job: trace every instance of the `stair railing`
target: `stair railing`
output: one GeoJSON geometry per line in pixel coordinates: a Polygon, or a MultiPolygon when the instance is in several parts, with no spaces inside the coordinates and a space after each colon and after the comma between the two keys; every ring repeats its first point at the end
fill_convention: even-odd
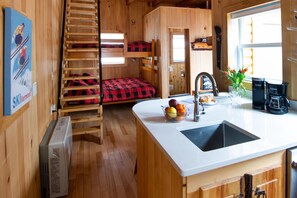
{"type": "Polygon", "coordinates": [[[64,0],[63,10],[64,10],[62,19],[62,23],[61,30],[62,30],[61,37],[60,54],[60,65],[59,69],[58,86],[58,109],[62,108],[61,107],[61,99],[60,97],[62,93],[61,87],[62,81],[62,76],[63,60],[63,56],[64,44],[64,40],[65,24],[66,8],[66,1],[68,0],[64,0]]]}
{"type": "Polygon", "coordinates": [[[97,5],[98,21],[98,42],[99,58],[98,62],[99,70],[99,76],[100,80],[99,78],[100,94],[100,105],[102,105],[103,101],[104,93],[103,95],[102,80],[102,69],[101,54],[102,56],[101,47],[101,19],[100,4],[100,0],[97,0],[97,5]]]}

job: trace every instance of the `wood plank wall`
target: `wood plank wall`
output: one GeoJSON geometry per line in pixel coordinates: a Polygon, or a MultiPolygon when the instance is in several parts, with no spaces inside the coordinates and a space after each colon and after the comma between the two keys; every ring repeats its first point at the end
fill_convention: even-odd
{"type": "Polygon", "coordinates": [[[293,100],[297,100],[297,62],[293,62],[286,59],[290,56],[292,56],[296,58],[296,52],[297,46],[296,42],[297,36],[297,32],[295,31],[291,31],[287,30],[287,27],[291,27],[290,26],[293,20],[293,24],[297,25],[296,18],[296,14],[293,14],[292,11],[293,7],[296,11],[297,5],[296,0],[283,0],[281,1],[282,19],[282,42],[283,50],[282,48],[283,58],[283,75],[284,81],[288,82],[289,83],[288,88],[288,97],[293,100]]]}
{"type": "MultiPolygon", "coordinates": [[[[297,93],[296,89],[297,85],[297,70],[296,63],[288,61],[286,57],[290,56],[293,48],[291,48],[292,44],[296,42],[296,36],[292,36],[297,32],[291,32],[286,29],[290,20],[290,16],[292,12],[290,10],[290,0],[281,0],[282,24],[282,30],[283,62],[283,80],[289,83],[288,91],[288,95],[290,99],[297,100],[297,93]]],[[[272,2],[275,0],[236,0],[222,1],[212,0],[212,6],[213,26],[217,25],[222,27],[222,69],[226,71],[228,63],[227,30],[227,13],[270,2],[272,2]]],[[[217,82],[219,90],[226,91],[228,86],[227,80],[221,71],[214,65],[213,69],[215,78],[217,82]]],[[[213,63],[216,63],[216,57],[215,53],[216,51],[216,47],[215,42],[213,46],[214,54],[213,59],[213,63]]]]}
{"type": "MultiPolygon", "coordinates": [[[[189,30],[189,39],[192,43],[196,38],[200,38],[204,37],[211,36],[212,32],[211,17],[211,10],[201,9],[186,8],[168,7],[159,7],[146,15],[144,20],[145,20],[144,28],[146,40],[153,38],[157,40],[157,50],[159,75],[159,90],[161,94],[161,97],[166,98],[169,94],[169,78],[168,67],[170,63],[169,58],[169,28],[180,28],[189,30]]],[[[186,75],[190,76],[190,90],[194,89],[194,83],[196,75],[202,71],[206,71],[212,73],[212,51],[194,51],[190,49],[190,71],[187,72],[186,75]]]]}
{"type": "MultiPolygon", "coordinates": [[[[105,31],[118,32],[127,33],[128,41],[138,41],[143,40],[143,17],[146,13],[152,9],[147,2],[140,2],[136,1],[128,5],[126,4],[126,0],[101,0],[101,29],[105,31]]],[[[103,66],[103,79],[117,78],[122,77],[139,77],[139,63],[140,65],[139,59],[134,60],[130,57],[127,61],[127,66],[103,66]]]]}
{"type": "MultiPolygon", "coordinates": [[[[33,0],[1,0],[0,7],[10,7],[23,13],[32,20],[33,27],[32,52],[32,64],[33,82],[37,81],[38,92],[27,105],[12,116],[6,117],[3,116],[3,85],[0,86],[0,181],[0,187],[1,197],[40,197],[39,160],[38,146],[51,119],[50,106],[56,98],[55,89],[57,81],[51,81],[51,71],[54,71],[57,75],[59,55],[58,51],[60,44],[60,29],[62,1],[58,0],[47,1],[33,0]]],[[[3,13],[1,8],[0,17],[0,64],[1,68],[0,73],[1,82],[3,82],[3,13]]]]}

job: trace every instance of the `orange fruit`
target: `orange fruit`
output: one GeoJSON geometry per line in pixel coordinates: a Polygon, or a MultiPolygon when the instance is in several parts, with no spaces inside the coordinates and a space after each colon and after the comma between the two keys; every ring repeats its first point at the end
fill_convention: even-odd
{"type": "Polygon", "coordinates": [[[185,109],[186,108],[184,104],[177,104],[176,107],[177,110],[185,109]]]}
{"type": "Polygon", "coordinates": [[[177,115],[180,116],[185,116],[186,114],[186,110],[185,109],[181,109],[177,111],[177,115]]]}

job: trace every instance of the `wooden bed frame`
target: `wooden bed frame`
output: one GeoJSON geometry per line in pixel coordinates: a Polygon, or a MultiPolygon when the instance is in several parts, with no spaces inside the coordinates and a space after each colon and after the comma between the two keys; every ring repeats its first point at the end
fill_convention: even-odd
{"type": "MultiPolygon", "coordinates": [[[[149,52],[129,52],[128,49],[128,40],[126,35],[125,35],[123,40],[119,40],[116,42],[123,42],[125,47],[121,48],[102,48],[102,57],[116,57],[137,58],[141,58],[141,78],[151,83],[155,88],[157,87],[157,83],[155,77],[156,74],[158,70],[157,71],[155,56],[155,42],[154,38],[151,42],[151,49],[153,49],[149,52]]],[[[110,102],[103,102],[103,105],[117,104],[124,103],[135,102],[139,99],[131,99],[133,100],[129,100],[110,102]]],[[[101,41],[108,42],[108,40],[107,40],[103,40],[101,41]]],[[[146,98],[142,98],[141,100],[143,100],[146,98]]]]}
{"type": "Polygon", "coordinates": [[[151,41],[151,45],[152,51],[148,52],[134,52],[128,51],[128,41],[127,36],[128,35],[124,34],[124,39],[111,40],[109,39],[101,39],[101,42],[121,43],[123,43],[124,48],[101,48],[102,56],[103,57],[120,57],[133,58],[150,57],[154,57],[155,42],[154,39],[151,41]]]}

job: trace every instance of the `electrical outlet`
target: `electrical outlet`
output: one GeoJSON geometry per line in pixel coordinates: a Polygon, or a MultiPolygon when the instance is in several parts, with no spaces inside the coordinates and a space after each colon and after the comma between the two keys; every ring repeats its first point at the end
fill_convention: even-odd
{"type": "Polygon", "coordinates": [[[55,103],[54,105],[53,103],[51,106],[51,111],[53,112],[57,110],[56,107],[55,103]]]}

